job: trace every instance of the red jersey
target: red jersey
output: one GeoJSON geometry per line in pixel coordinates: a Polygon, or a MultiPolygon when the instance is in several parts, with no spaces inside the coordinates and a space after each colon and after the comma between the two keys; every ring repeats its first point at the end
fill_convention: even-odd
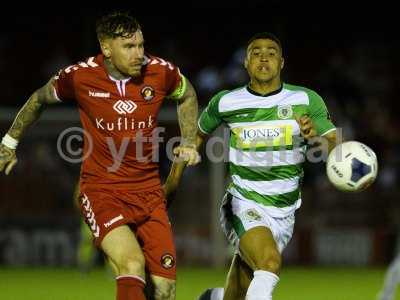
{"type": "Polygon", "coordinates": [[[56,95],[60,101],[67,102],[71,101],[76,102],[79,108],[81,122],[85,132],[83,157],[87,157],[82,164],[81,173],[81,183],[92,185],[107,185],[112,184],[114,188],[126,188],[142,191],[153,190],[160,187],[160,181],[157,162],[152,157],[158,147],[158,143],[151,143],[152,132],[157,126],[157,116],[161,105],[166,96],[170,95],[181,85],[182,81],[178,68],[163,59],[151,56],[146,56],[140,77],[118,80],[111,77],[107,72],[104,65],[104,55],[98,55],[78,64],[70,66],[64,69],[55,77],[54,86],[56,95]]]}

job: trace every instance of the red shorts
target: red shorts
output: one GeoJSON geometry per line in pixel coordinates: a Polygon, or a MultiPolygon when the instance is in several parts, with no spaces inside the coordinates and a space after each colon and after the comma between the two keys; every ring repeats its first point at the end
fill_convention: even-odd
{"type": "Polygon", "coordinates": [[[81,189],[80,202],[81,210],[86,222],[90,228],[93,234],[96,246],[100,246],[101,242],[108,232],[119,226],[128,224],[135,234],[139,243],[142,247],[146,262],[146,268],[150,274],[172,279],[176,279],[176,253],[171,226],[167,213],[166,207],[166,203],[163,191],[159,189],[151,191],[136,193],[131,190],[113,190],[97,188],[90,188],[86,187],[81,189]]]}

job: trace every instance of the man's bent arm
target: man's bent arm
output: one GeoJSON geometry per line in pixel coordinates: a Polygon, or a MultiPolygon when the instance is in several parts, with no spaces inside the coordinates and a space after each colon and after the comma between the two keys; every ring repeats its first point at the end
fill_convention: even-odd
{"type": "MultiPolygon", "coordinates": [[[[182,159],[175,158],[172,163],[171,169],[169,174],[163,186],[164,187],[164,191],[166,195],[167,196],[176,190],[180,182],[185,168],[186,168],[187,162],[182,160],[182,159]]],[[[205,135],[199,131],[198,132],[196,136],[196,146],[198,150],[206,137],[206,135],[205,135]]],[[[168,202],[168,207],[170,204],[170,202],[168,202]]]]}
{"type": "Polygon", "coordinates": [[[40,116],[48,104],[60,103],[58,102],[60,101],[56,98],[53,85],[51,79],[47,84],[39,89],[33,93],[17,115],[11,127],[8,132],[8,135],[18,141],[22,138],[23,135],[26,131],[40,116]]]}
{"type": "Polygon", "coordinates": [[[185,93],[179,101],[178,104],[178,119],[180,127],[182,139],[182,145],[188,145],[195,146],[196,144],[197,125],[198,111],[198,103],[196,93],[193,87],[189,81],[187,81],[187,87],[185,93]]]}
{"type": "Polygon", "coordinates": [[[327,141],[328,143],[328,154],[338,145],[336,144],[343,143],[343,140],[339,140],[338,142],[337,137],[336,130],[334,130],[330,132],[323,136],[327,141]]]}

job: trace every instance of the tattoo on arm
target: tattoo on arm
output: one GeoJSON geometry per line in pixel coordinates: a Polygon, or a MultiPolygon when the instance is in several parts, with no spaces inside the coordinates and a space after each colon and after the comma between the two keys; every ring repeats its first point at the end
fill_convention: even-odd
{"type": "Polygon", "coordinates": [[[187,81],[187,87],[186,91],[184,95],[178,104],[178,117],[183,143],[181,144],[188,144],[195,145],[196,143],[197,128],[198,108],[197,96],[195,91],[192,85],[187,81]]]}
{"type": "Polygon", "coordinates": [[[8,132],[10,136],[18,140],[20,140],[23,135],[28,128],[38,119],[47,106],[47,104],[57,103],[59,101],[55,99],[52,83],[50,80],[46,85],[34,92],[19,112],[16,117],[11,127],[8,132]]]}
{"type": "Polygon", "coordinates": [[[20,139],[27,128],[37,120],[44,109],[45,104],[38,101],[38,96],[36,91],[29,99],[25,104],[16,117],[8,133],[9,135],[18,140],[20,139]]]}
{"type": "Polygon", "coordinates": [[[15,156],[15,150],[12,150],[1,144],[0,145],[0,161],[8,161],[14,154],[15,156]]]}

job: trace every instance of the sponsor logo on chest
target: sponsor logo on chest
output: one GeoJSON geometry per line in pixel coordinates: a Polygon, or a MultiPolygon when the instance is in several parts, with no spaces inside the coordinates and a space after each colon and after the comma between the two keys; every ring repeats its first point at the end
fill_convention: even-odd
{"type": "MultiPolygon", "coordinates": [[[[155,96],[155,89],[148,85],[141,88],[139,95],[142,99],[133,100],[128,98],[127,88],[126,87],[128,80],[113,80],[115,84],[116,90],[120,96],[115,97],[113,93],[109,92],[89,90],[88,93],[89,97],[96,98],[101,98],[105,100],[100,102],[108,116],[100,117],[97,116],[94,121],[97,129],[107,131],[133,131],[143,129],[155,127],[155,118],[151,113],[147,105],[145,111],[141,111],[140,108],[139,103],[143,103],[143,99],[147,102],[151,101],[155,96]]],[[[135,93],[132,91],[131,96],[135,93]]]]}
{"type": "Polygon", "coordinates": [[[243,149],[248,149],[261,147],[282,146],[287,146],[293,144],[293,129],[292,125],[289,124],[285,125],[259,125],[233,128],[232,131],[236,138],[236,146],[243,149]]]}
{"type": "Polygon", "coordinates": [[[134,101],[130,100],[119,100],[114,104],[113,109],[119,114],[120,114],[124,115],[133,113],[136,109],[137,108],[137,104],[134,101]]]}
{"type": "Polygon", "coordinates": [[[139,121],[134,118],[123,117],[119,117],[114,121],[107,121],[102,118],[96,118],[95,120],[97,129],[111,131],[123,131],[138,130],[142,129],[151,128],[155,125],[155,118],[150,114],[145,120],[139,121]]]}

